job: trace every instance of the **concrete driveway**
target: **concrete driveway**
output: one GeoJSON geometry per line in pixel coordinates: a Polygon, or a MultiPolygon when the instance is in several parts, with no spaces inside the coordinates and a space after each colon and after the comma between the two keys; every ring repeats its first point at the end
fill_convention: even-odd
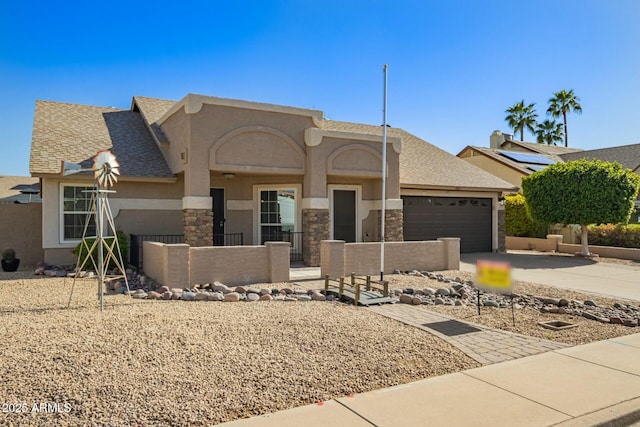
{"type": "Polygon", "coordinates": [[[509,262],[512,268],[512,276],[513,280],[532,282],[562,288],[633,300],[640,301],[640,266],[631,266],[593,261],[589,259],[570,256],[552,255],[546,253],[527,251],[511,251],[507,253],[479,253],[461,254],[460,270],[474,272],[476,260],[488,260],[509,262]]]}

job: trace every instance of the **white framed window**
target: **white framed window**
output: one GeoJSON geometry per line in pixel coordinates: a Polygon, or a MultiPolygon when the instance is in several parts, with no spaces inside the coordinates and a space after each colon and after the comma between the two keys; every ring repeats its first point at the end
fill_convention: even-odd
{"type": "MultiPolygon", "coordinates": [[[[61,184],[60,191],[60,239],[61,243],[69,243],[78,241],[82,238],[85,226],[91,207],[91,202],[93,186],[65,184],[61,184]]],[[[87,236],[95,236],[96,232],[96,227],[92,217],[90,223],[87,229],[87,236]]]]}
{"type": "Polygon", "coordinates": [[[292,234],[299,231],[300,211],[300,197],[301,187],[298,183],[291,185],[261,186],[254,186],[254,198],[257,202],[257,206],[254,212],[254,244],[263,244],[267,241],[287,241],[292,242],[292,247],[294,240],[292,234]]]}

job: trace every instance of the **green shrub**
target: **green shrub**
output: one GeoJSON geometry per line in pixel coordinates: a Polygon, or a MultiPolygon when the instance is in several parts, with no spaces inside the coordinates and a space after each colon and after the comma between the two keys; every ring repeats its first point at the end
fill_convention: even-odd
{"type": "Polygon", "coordinates": [[[508,236],[523,237],[545,238],[547,233],[547,225],[533,220],[529,215],[526,208],[525,198],[520,194],[513,194],[505,196],[505,217],[506,233],[508,236]]]}
{"type": "MultiPolygon", "coordinates": [[[[72,252],[77,259],[77,263],[82,263],[87,256],[87,247],[91,248],[96,239],[94,238],[85,239],[86,244],[80,243],[74,248],[72,252]]],[[[125,234],[121,231],[117,231],[116,234],[118,241],[117,245],[120,247],[120,251],[122,255],[122,258],[125,268],[128,263],[128,240],[125,234]]],[[[104,251],[103,253],[106,260],[107,254],[107,247],[112,245],[114,237],[106,237],[104,244],[104,251]]],[[[96,264],[98,259],[98,248],[97,244],[93,250],[91,255],[96,264]]],[[[117,267],[113,259],[109,263],[108,268],[112,269],[117,267]]],[[[85,268],[89,267],[93,267],[93,263],[90,260],[85,263],[85,268]]],[[[117,248],[113,247],[114,253],[117,258],[117,248]]]]}
{"type": "Polygon", "coordinates": [[[607,246],[631,248],[640,248],[640,224],[620,224],[616,225],[610,224],[605,224],[603,225],[590,225],[588,228],[588,238],[589,244],[601,246],[607,246]]]}

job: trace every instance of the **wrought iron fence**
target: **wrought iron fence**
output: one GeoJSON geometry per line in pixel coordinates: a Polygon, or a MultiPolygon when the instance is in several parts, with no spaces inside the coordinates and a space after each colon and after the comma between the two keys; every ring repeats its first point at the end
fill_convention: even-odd
{"type": "Polygon", "coordinates": [[[267,237],[263,235],[263,241],[271,241],[288,242],[291,244],[290,251],[290,262],[300,262],[304,260],[303,253],[303,232],[276,231],[274,232],[270,232],[267,237]]]}
{"type": "Polygon", "coordinates": [[[214,246],[240,246],[244,244],[243,239],[243,233],[241,232],[239,233],[213,234],[214,246]]]}
{"type": "Polygon", "coordinates": [[[169,244],[184,243],[184,235],[138,235],[130,234],[130,248],[129,252],[130,256],[130,264],[137,267],[139,271],[142,270],[143,264],[143,241],[151,241],[169,244]]]}

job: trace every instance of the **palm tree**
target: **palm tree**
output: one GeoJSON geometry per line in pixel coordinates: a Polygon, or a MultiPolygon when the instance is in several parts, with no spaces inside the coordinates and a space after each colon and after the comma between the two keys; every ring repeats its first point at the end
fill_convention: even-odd
{"type": "Polygon", "coordinates": [[[537,142],[541,144],[545,143],[548,145],[556,145],[556,143],[562,141],[563,137],[563,129],[562,124],[555,121],[546,120],[543,122],[538,124],[535,132],[537,135],[537,142]]]}
{"type": "Polygon", "coordinates": [[[567,118],[566,120],[567,112],[572,112],[582,113],[582,108],[579,103],[580,99],[575,95],[573,89],[568,91],[564,90],[564,89],[554,93],[554,96],[548,100],[550,105],[546,112],[556,119],[562,115],[564,123],[564,131],[565,147],[568,147],[567,118]]]}
{"type": "Polygon", "coordinates": [[[520,131],[521,141],[524,141],[523,133],[526,127],[531,133],[535,133],[535,128],[537,115],[535,112],[535,102],[525,106],[524,99],[506,110],[507,115],[504,119],[515,132],[520,131]]]}

